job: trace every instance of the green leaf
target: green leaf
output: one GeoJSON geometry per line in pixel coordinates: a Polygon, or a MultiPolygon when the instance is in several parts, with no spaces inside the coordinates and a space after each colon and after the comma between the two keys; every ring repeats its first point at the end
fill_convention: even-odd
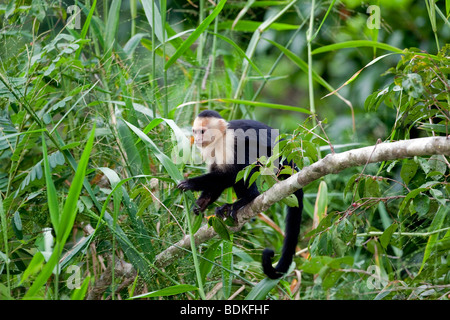
{"type": "Polygon", "coordinates": [[[110,7],[106,24],[105,31],[105,51],[107,51],[111,52],[113,45],[117,32],[119,23],[120,13],[121,0],[113,0],[110,7]]]}
{"type": "Polygon", "coordinates": [[[155,4],[155,10],[153,13],[152,1],[150,0],[141,0],[142,5],[146,16],[149,23],[151,27],[154,31],[156,36],[161,43],[168,37],[164,36],[163,37],[163,32],[165,32],[164,27],[161,23],[157,23],[163,19],[161,19],[161,15],[156,1],[154,2],[155,4]],[[155,25],[152,25],[153,19],[153,15],[154,17],[155,25]]]}
{"type": "Polygon", "coordinates": [[[215,33],[212,32],[213,35],[225,41],[234,47],[239,54],[241,56],[247,60],[248,62],[257,73],[263,77],[265,77],[264,76],[260,70],[239,46],[232,40],[231,39],[219,34],[215,33]]]}
{"type": "MultiPolygon", "coordinates": [[[[444,221],[448,214],[449,210],[449,208],[445,206],[441,206],[437,212],[429,228],[429,232],[431,232],[440,229],[444,222],[444,221]]],[[[423,269],[424,267],[426,262],[430,256],[435,246],[438,239],[439,233],[435,233],[430,236],[426,245],[424,255],[421,266],[419,270],[419,274],[423,269]]]]}
{"type": "Polygon", "coordinates": [[[325,181],[321,181],[319,185],[315,206],[315,210],[314,214],[315,222],[319,225],[323,218],[326,214],[327,213],[328,199],[328,190],[327,185],[325,181]]]}
{"type": "Polygon", "coordinates": [[[413,200],[414,209],[418,212],[419,216],[421,217],[428,213],[428,212],[430,208],[430,199],[427,195],[423,194],[418,194],[413,200]]]}
{"type": "Polygon", "coordinates": [[[374,197],[372,198],[380,197],[381,195],[379,187],[379,184],[376,178],[368,177],[367,177],[364,182],[364,191],[365,197],[374,197]]]}
{"type": "MultiPolygon", "coordinates": [[[[278,48],[280,50],[293,62],[304,72],[307,74],[309,69],[308,64],[294,53],[288,49],[277,43],[271,40],[267,39],[264,39],[267,41],[278,48]]],[[[321,77],[313,70],[312,73],[314,80],[316,81],[331,92],[336,90],[321,77]]]]}
{"type": "MultiPolygon", "coordinates": [[[[91,8],[84,24],[82,30],[80,34],[80,39],[82,40],[86,37],[91,21],[92,17],[96,7],[97,1],[98,0],[94,0],[91,6],[91,8]]],[[[76,52],[75,57],[75,59],[78,59],[81,53],[82,48],[84,43],[79,43],[79,47],[76,52]]]]}
{"type": "Polygon", "coordinates": [[[383,248],[387,249],[387,247],[389,244],[392,237],[392,235],[397,229],[398,225],[396,224],[392,224],[384,231],[380,238],[380,242],[383,248]]]}
{"type": "Polygon", "coordinates": [[[47,282],[59,260],[61,254],[65,243],[72,229],[77,212],[77,203],[83,184],[91,150],[92,148],[95,135],[95,123],[91,132],[77,167],[74,178],[71,184],[69,191],[60,220],[59,227],[59,232],[56,238],[56,244],[50,258],[34,282],[25,295],[24,299],[34,298],[43,285],[47,282]]]}
{"type": "MultiPolygon", "coordinates": [[[[240,20],[235,24],[233,28],[231,28],[234,22],[233,20],[228,20],[222,22],[218,24],[218,30],[231,30],[245,32],[255,32],[260,27],[263,22],[259,21],[244,20],[240,20]]],[[[275,23],[270,24],[269,29],[280,31],[296,30],[301,26],[290,24],[283,23],[279,23],[273,22],[275,23]]]]}
{"type": "Polygon", "coordinates": [[[218,248],[222,242],[222,240],[220,240],[209,246],[209,247],[205,252],[203,255],[203,259],[201,261],[199,265],[200,272],[202,277],[202,280],[205,281],[207,276],[212,269],[214,264],[210,261],[214,261],[216,257],[220,254],[220,250],[218,250],[218,248]]]}
{"type": "Polygon", "coordinates": [[[391,46],[387,44],[374,41],[366,40],[355,40],[353,41],[349,41],[330,45],[322,46],[316,49],[311,52],[313,55],[316,54],[332,51],[347,48],[369,47],[382,49],[390,51],[397,53],[404,53],[401,49],[391,46]]]}
{"type": "Polygon", "coordinates": [[[80,287],[74,290],[71,296],[71,300],[84,300],[84,298],[87,292],[87,290],[89,287],[89,285],[91,277],[89,276],[87,276],[80,287]]]}
{"type": "Polygon", "coordinates": [[[230,238],[230,235],[226,226],[223,220],[217,217],[213,216],[208,219],[208,224],[213,227],[213,228],[218,235],[223,239],[228,241],[232,240],[230,238]]]}
{"type": "Polygon", "coordinates": [[[184,284],[179,284],[173,286],[154,291],[136,296],[130,297],[130,299],[137,299],[144,298],[159,297],[170,296],[179,294],[191,291],[195,291],[199,289],[195,286],[184,284]]]}
{"type": "Polygon", "coordinates": [[[95,129],[96,127],[94,122],[94,126],[91,132],[88,140],[86,144],[78,165],[75,175],[68,193],[60,219],[59,229],[59,233],[56,238],[59,243],[64,244],[72,229],[78,209],[77,204],[83,185],[88,164],[95,136],[95,129]]]}
{"type": "Polygon", "coordinates": [[[231,99],[225,98],[222,98],[218,99],[212,99],[215,101],[221,102],[238,104],[251,106],[258,107],[262,107],[274,109],[290,111],[294,111],[309,114],[311,114],[309,110],[303,108],[285,105],[268,103],[263,102],[251,101],[247,100],[231,99]]]}
{"type": "Polygon", "coordinates": [[[280,279],[272,279],[266,278],[261,281],[255,286],[253,288],[245,298],[245,300],[264,300],[270,291],[279,283],[280,279]]]}
{"type": "Polygon", "coordinates": [[[164,68],[166,70],[187,50],[208,27],[222,10],[227,0],[221,0],[217,5],[211,14],[206,18],[203,21],[196,29],[182,44],[175,52],[165,65],[164,68]]]}
{"type": "Polygon", "coordinates": [[[167,171],[171,178],[175,181],[180,181],[184,178],[180,172],[171,159],[157,147],[155,143],[143,132],[141,130],[130,123],[124,120],[125,122],[135,133],[149,148],[151,152],[155,155],[167,171]]]}
{"type": "Polygon", "coordinates": [[[57,242],[55,246],[52,254],[47,262],[44,266],[42,270],[24,296],[24,299],[35,299],[38,292],[42,287],[48,280],[52,273],[59,259],[59,256],[62,251],[61,245],[57,242]]]}
{"type": "MultiPolygon", "coordinates": [[[[432,155],[428,161],[431,171],[437,172],[441,174],[441,175],[445,175],[447,168],[447,166],[444,160],[442,155],[432,155]]],[[[430,173],[429,176],[433,176],[434,175],[430,173]]]]}
{"type": "Polygon", "coordinates": [[[223,291],[225,298],[229,298],[229,297],[231,293],[233,274],[229,271],[227,270],[232,270],[233,264],[233,253],[232,255],[233,242],[231,241],[223,241],[222,244],[222,265],[225,269],[222,269],[222,279],[223,291]]]}
{"type": "Polygon", "coordinates": [[[256,172],[254,172],[251,176],[249,182],[249,184],[247,185],[251,186],[256,180],[260,175],[260,172],[258,171],[256,172]]]}
{"type": "Polygon", "coordinates": [[[307,273],[314,274],[318,274],[322,268],[326,266],[331,262],[333,261],[333,258],[325,256],[318,256],[311,258],[311,260],[307,261],[301,265],[300,270],[302,270],[307,273]]]}
{"type": "Polygon", "coordinates": [[[42,134],[43,163],[44,165],[45,178],[47,190],[47,195],[48,205],[50,216],[51,221],[56,235],[60,234],[59,233],[59,218],[60,220],[59,206],[57,198],[57,194],[55,186],[52,179],[49,161],[48,158],[46,143],[44,134],[42,134]]]}
{"type": "Polygon", "coordinates": [[[418,168],[418,164],[413,160],[409,159],[407,159],[403,161],[403,162],[401,170],[400,175],[405,184],[408,184],[413,177],[414,177],[416,173],[418,168]]]}
{"type": "Polygon", "coordinates": [[[437,201],[443,206],[447,206],[447,200],[441,190],[435,189],[430,189],[430,192],[437,201]]]}
{"type": "Polygon", "coordinates": [[[339,271],[330,271],[325,277],[322,282],[322,286],[324,290],[330,289],[344,273],[339,271]]]}
{"type": "Polygon", "coordinates": [[[38,272],[42,267],[45,261],[44,258],[43,254],[39,251],[37,251],[31,260],[27,268],[22,275],[20,281],[21,284],[25,282],[29,277],[29,276],[34,274],[38,272]]]}

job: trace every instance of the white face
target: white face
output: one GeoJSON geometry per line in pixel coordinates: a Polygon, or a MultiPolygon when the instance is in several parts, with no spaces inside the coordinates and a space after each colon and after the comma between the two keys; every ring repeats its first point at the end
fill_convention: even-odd
{"type": "Polygon", "coordinates": [[[211,118],[196,118],[192,129],[195,143],[198,148],[204,148],[218,140],[224,136],[226,128],[226,123],[223,119],[211,118]]]}

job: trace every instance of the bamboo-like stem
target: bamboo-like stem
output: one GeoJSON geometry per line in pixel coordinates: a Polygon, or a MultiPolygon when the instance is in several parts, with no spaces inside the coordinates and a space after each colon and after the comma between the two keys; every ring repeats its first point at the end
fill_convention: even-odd
{"type": "MultiPolygon", "coordinates": [[[[450,230],[450,227],[446,227],[448,228],[445,228],[428,232],[393,232],[392,235],[399,236],[409,236],[426,237],[435,234],[445,231],[450,230]]],[[[360,233],[355,236],[359,237],[367,237],[376,236],[380,236],[385,232],[379,231],[373,231],[365,233],[360,233]]]]}

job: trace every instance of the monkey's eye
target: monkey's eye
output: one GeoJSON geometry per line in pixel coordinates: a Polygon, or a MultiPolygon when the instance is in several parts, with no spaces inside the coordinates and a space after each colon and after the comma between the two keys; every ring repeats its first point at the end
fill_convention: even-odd
{"type": "Polygon", "coordinates": [[[193,130],[193,133],[196,134],[200,134],[201,132],[202,136],[204,134],[206,130],[204,129],[201,129],[197,130],[193,130]]]}

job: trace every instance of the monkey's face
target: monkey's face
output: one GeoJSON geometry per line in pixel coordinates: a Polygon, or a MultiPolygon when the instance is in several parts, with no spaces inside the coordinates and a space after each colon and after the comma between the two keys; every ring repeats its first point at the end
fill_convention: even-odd
{"type": "Polygon", "coordinates": [[[223,119],[211,118],[196,118],[192,129],[195,143],[197,147],[202,148],[212,145],[224,136],[226,129],[226,123],[223,119]]]}

